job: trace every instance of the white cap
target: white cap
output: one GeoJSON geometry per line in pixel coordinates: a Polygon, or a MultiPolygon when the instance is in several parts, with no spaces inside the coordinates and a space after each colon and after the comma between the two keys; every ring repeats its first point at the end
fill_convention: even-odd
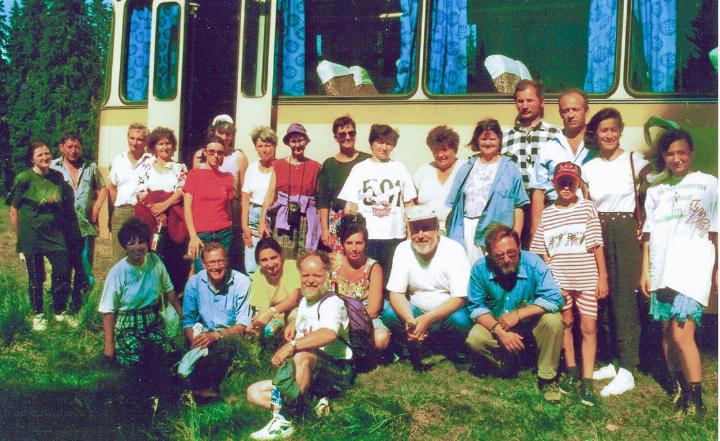
{"type": "Polygon", "coordinates": [[[213,126],[221,122],[225,122],[230,124],[234,124],[234,122],[231,116],[226,114],[222,114],[215,116],[215,118],[211,121],[213,126]]]}
{"type": "Polygon", "coordinates": [[[424,205],[415,205],[407,211],[407,221],[410,222],[429,219],[437,219],[437,216],[435,212],[432,207],[424,205]]]}

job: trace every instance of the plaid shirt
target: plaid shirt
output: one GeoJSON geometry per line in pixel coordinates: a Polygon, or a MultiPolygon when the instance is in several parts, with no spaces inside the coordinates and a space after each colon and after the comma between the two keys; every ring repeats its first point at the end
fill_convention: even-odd
{"type": "Polygon", "coordinates": [[[522,127],[517,121],[512,129],[504,131],[501,153],[509,157],[512,161],[516,163],[521,173],[525,189],[528,189],[535,158],[539,149],[543,148],[550,139],[554,138],[556,134],[561,133],[561,129],[545,122],[541,119],[540,123],[533,127],[528,131],[522,130],[522,127]]]}

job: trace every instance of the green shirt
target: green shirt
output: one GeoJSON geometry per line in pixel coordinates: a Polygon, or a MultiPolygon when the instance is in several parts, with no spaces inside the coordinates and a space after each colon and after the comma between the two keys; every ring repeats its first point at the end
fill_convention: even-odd
{"type": "Polygon", "coordinates": [[[371,157],[371,155],[365,152],[359,152],[358,156],[350,162],[339,162],[335,157],[331,157],[325,160],[318,174],[317,180],[316,205],[319,208],[330,208],[339,211],[343,209],[345,205],[345,201],[336,199],[346,181],[354,165],[371,157]]]}
{"type": "Polygon", "coordinates": [[[73,225],[77,228],[73,207],[72,191],[65,182],[61,173],[51,169],[46,175],[40,175],[29,169],[16,175],[9,200],[12,206],[18,210],[17,251],[29,255],[48,252],[66,250],[65,230],[70,229],[73,225]]]}

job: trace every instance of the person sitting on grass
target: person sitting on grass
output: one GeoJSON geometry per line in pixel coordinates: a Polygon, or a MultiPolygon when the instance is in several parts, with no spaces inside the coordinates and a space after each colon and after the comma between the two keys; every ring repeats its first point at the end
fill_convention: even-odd
{"type": "Polygon", "coordinates": [[[135,369],[139,383],[145,392],[161,392],[168,379],[171,365],[176,361],[159,312],[161,296],[165,295],[180,316],[182,316],[182,306],[175,292],[168,273],[161,259],[155,253],[148,253],[151,239],[151,232],[148,226],[137,218],[130,218],[123,224],[118,233],[118,238],[126,251],[127,257],[120,260],[111,268],[107,276],[98,309],[103,315],[104,343],[103,355],[108,361],[115,360],[122,367],[135,369]]]}
{"type": "Polygon", "coordinates": [[[580,329],[582,336],[582,379],[579,391],[582,405],[593,406],[596,401],[592,383],[597,344],[596,327],[598,301],[608,295],[608,286],[601,227],[596,207],[591,200],[579,200],[576,193],[581,181],[581,171],[579,166],[569,161],[559,163],[555,168],[552,182],[557,196],[555,203],[545,208],[529,250],[541,256],[549,265],[555,281],[561,286],[564,303],[562,314],[565,325],[563,346],[567,371],[560,386],[560,391],[567,394],[574,392],[578,377],[572,328],[575,304],[580,315],[580,329]]]}
{"type": "Polygon", "coordinates": [[[201,257],[205,268],[187,282],[184,294],[182,323],[185,334],[192,348],[208,348],[208,354],[198,360],[190,377],[190,383],[195,399],[200,402],[212,400],[219,397],[219,386],[226,376],[242,342],[243,336],[251,321],[249,302],[250,280],[246,275],[229,268],[228,257],[224,247],[219,242],[208,242],[202,249],[201,257]],[[204,330],[197,335],[193,335],[193,328],[196,323],[200,323],[204,330]]]}
{"type": "Polygon", "coordinates": [[[433,209],[427,206],[415,206],[408,211],[407,227],[410,239],[399,244],[395,252],[387,288],[390,293],[382,313],[382,320],[395,336],[406,336],[410,358],[414,368],[421,370],[425,368],[421,363],[422,346],[430,333],[442,332],[442,344],[448,355],[454,356],[464,349],[463,341],[472,325],[465,307],[470,266],[462,245],[440,234],[439,221],[433,209]]]}
{"type": "Polygon", "coordinates": [[[557,372],[563,339],[564,326],[559,312],[563,305],[561,291],[553,279],[550,271],[541,258],[533,253],[522,251],[520,236],[511,228],[501,224],[494,224],[488,230],[485,237],[485,244],[489,254],[475,262],[472,268],[468,289],[468,308],[471,318],[475,323],[468,336],[467,343],[474,352],[483,356],[506,376],[513,377],[517,374],[517,356],[529,347],[529,342],[534,340],[540,350],[537,364],[538,384],[547,402],[560,402],[561,396],[556,380],[557,372]]]}
{"type": "Polygon", "coordinates": [[[302,298],[295,322],[285,330],[286,343],[276,351],[271,360],[272,364],[278,369],[274,379],[261,381],[253,384],[246,390],[249,403],[272,410],[273,417],[263,428],[251,434],[250,438],[256,440],[271,440],[289,437],[295,432],[290,416],[299,414],[309,395],[320,396],[341,392],[353,383],[352,350],[342,341],[349,341],[349,320],[344,302],[335,295],[328,296],[330,288],[331,260],[323,251],[311,250],[298,262],[301,279],[302,298]]]}

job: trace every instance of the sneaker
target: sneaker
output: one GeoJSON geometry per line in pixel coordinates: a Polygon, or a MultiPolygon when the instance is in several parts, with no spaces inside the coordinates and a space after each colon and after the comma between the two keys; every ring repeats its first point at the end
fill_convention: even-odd
{"type": "Polygon", "coordinates": [[[63,313],[58,315],[58,314],[54,315],[55,321],[60,323],[64,323],[68,326],[72,328],[76,328],[79,324],[77,320],[73,317],[64,313],[63,313]]]}
{"type": "Polygon", "coordinates": [[[47,327],[47,321],[42,313],[33,316],[32,321],[32,329],[35,331],[40,332],[44,331],[47,327]]]}
{"type": "Polygon", "coordinates": [[[562,397],[562,392],[561,394],[560,388],[557,381],[552,381],[540,387],[543,394],[544,399],[546,402],[555,404],[560,402],[562,397]]]}
{"type": "Polygon", "coordinates": [[[682,402],[684,393],[682,385],[678,378],[674,378],[670,386],[669,396],[672,403],[679,409],[685,408],[682,402]]]}
{"type": "Polygon", "coordinates": [[[611,395],[620,395],[634,388],[635,386],[634,378],[631,372],[621,367],[612,381],[602,389],[600,393],[602,397],[607,397],[611,395]]]}
{"type": "Polygon", "coordinates": [[[596,380],[614,379],[617,374],[616,370],[613,364],[608,364],[608,365],[593,372],[592,379],[598,381],[596,380]]]}
{"type": "Polygon", "coordinates": [[[580,400],[582,404],[591,407],[596,405],[597,401],[592,383],[588,381],[582,381],[579,387],[580,400]]]}
{"type": "Polygon", "coordinates": [[[276,415],[261,429],[251,434],[250,438],[254,440],[271,440],[284,439],[290,437],[294,432],[294,428],[292,422],[276,415]]]}
{"type": "Polygon", "coordinates": [[[565,373],[560,381],[559,388],[560,392],[567,395],[573,393],[576,389],[577,384],[578,380],[574,375],[565,373]]]}
{"type": "Polygon", "coordinates": [[[314,413],[318,418],[322,418],[328,416],[331,412],[331,408],[329,403],[329,399],[326,397],[322,397],[317,403],[314,408],[314,413]]]}

